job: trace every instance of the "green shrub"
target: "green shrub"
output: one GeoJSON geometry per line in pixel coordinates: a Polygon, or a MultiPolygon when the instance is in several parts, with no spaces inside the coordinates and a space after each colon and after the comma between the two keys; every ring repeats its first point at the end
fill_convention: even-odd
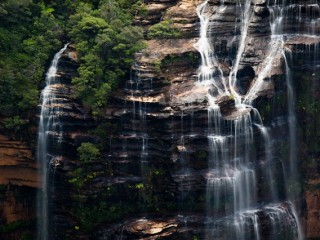
{"type": "Polygon", "coordinates": [[[84,163],[88,163],[92,162],[97,161],[101,158],[101,154],[100,151],[96,145],[91,143],[82,143],[80,147],[77,148],[78,154],[80,158],[80,161],[84,163]]]}
{"type": "Polygon", "coordinates": [[[111,0],[100,0],[96,10],[92,5],[85,3],[79,4],[74,14],[70,16],[68,23],[68,33],[74,43],[75,42],[79,57],[80,66],[78,70],[79,76],[71,81],[76,88],[78,98],[83,102],[88,109],[92,111],[93,115],[100,115],[107,104],[107,100],[110,94],[129,73],[133,60],[134,53],[145,47],[143,40],[143,32],[142,28],[132,25],[133,18],[131,6],[134,5],[134,13],[139,12],[139,8],[143,7],[142,1],[131,1],[123,0],[119,1],[111,0]]]}
{"type": "Polygon", "coordinates": [[[164,20],[166,21],[163,21],[150,27],[149,30],[148,36],[149,38],[164,39],[171,39],[180,37],[181,34],[180,33],[178,29],[174,27],[171,21],[164,20]]]}
{"type": "Polygon", "coordinates": [[[10,130],[17,131],[21,130],[22,126],[24,126],[26,124],[26,120],[21,119],[19,116],[13,116],[15,117],[6,118],[3,120],[3,124],[6,129],[10,130]]]}

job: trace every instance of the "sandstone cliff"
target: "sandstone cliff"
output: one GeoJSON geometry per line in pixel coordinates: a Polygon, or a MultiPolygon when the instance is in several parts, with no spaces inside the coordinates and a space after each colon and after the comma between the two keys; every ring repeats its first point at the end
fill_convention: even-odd
{"type": "MultiPolygon", "coordinates": [[[[54,200],[52,234],[58,239],[67,236],[71,239],[120,239],[169,239],[205,239],[206,184],[209,153],[208,146],[208,87],[196,84],[201,57],[197,50],[200,27],[196,9],[202,0],[151,0],[145,2],[149,14],[144,18],[137,18],[135,23],[144,27],[147,35],[149,27],[164,20],[169,20],[180,33],[180,37],[175,39],[148,39],[146,49],[136,54],[131,76],[113,95],[104,114],[102,134],[93,136],[92,131],[97,124],[75,99],[70,80],[76,75],[77,62],[75,50],[71,44],[60,61],[59,72],[62,81],[56,89],[65,100],[63,119],[65,130],[62,146],[58,151],[53,165],[55,186],[52,196],[54,200]],[[83,166],[77,160],[76,149],[83,142],[101,143],[103,154],[102,161],[83,166]],[[87,171],[82,177],[86,182],[78,188],[72,183],[76,180],[75,171],[87,171]]],[[[294,1],[283,31],[289,36],[284,45],[292,55],[291,65],[297,100],[296,108],[298,115],[299,156],[301,169],[301,186],[291,185],[291,190],[298,192],[299,196],[296,200],[301,221],[307,237],[311,239],[320,238],[318,218],[320,213],[318,147],[318,107],[319,55],[318,48],[320,39],[304,35],[309,32],[309,12],[316,18],[320,16],[317,4],[294,1]],[[302,35],[289,35],[298,33],[302,35]]],[[[255,103],[266,125],[270,128],[277,141],[273,150],[280,155],[275,162],[276,167],[287,163],[287,102],[285,76],[285,64],[282,52],[274,54],[271,70],[265,74],[255,103]]],[[[251,6],[246,44],[239,63],[237,90],[244,96],[262,73],[270,48],[270,13],[265,0],[253,0],[251,6]]],[[[212,16],[210,28],[211,40],[224,76],[228,76],[241,40],[239,18],[235,1],[211,0],[207,14],[212,16]],[[222,1],[225,5],[221,8],[222,1]]],[[[4,137],[0,137],[1,173],[0,180],[1,184],[27,187],[27,191],[38,186],[34,154],[24,143],[9,141],[4,137]]],[[[34,207],[29,208],[13,199],[12,192],[8,187],[4,203],[0,206],[4,223],[20,220],[28,220],[34,217],[30,212],[34,207]]],[[[234,111],[234,99],[222,95],[219,104],[226,120],[234,119],[242,113],[234,111]]],[[[264,168],[262,147],[257,145],[257,168],[264,168]]],[[[262,177],[259,181],[259,198],[268,200],[262,177]]],[[[266,226],[261,230],[267,234],[271,224],[264,217],[266,213],[262,210],[259,215],[266,226]]],[[[315,24],[312,30],[314,35],[319,34],[319,24],[315,24]]],[[[287,203],[283,202],[280,209],[289,212],[287,203]]],[[[227,132],[230,127],[227,120],[224,126],[227,132]]],[[[284,193],[278,193],[283,198],[284,193]]],[[[55,140],[53,132],[53,146],[55,140]]]]}
{"type": "MultiPolygon", "coordinates": [[[[208,100],[206,96],[208,89],[194,84],[197,79],[200,57],[196,47],[200,27],[195,7],[202,1],[190,1],[184,0],[161,4],[157,1],[149,1],[150,14],[145,21],[146,26],[156,23],[155,12],[162,15],[164,20],[170,20],[182,33],[180,39],[156,40],[148,40],[148,48],[136,55],[136,62],[133,68],[133,77],[126,83],[124,88],[117,91],[106,112],[106,117],[113,124],[121,122],[120,131],[110,136],[107,151],[107,160],[112,166],[114,179],[130,175],[141,176],[141,172],[153,179],[151,183],[139,178],[130,178],[129,181],[142,182],[146,184],[157,184],[156,189],[150,190],[152,197],[157,197],[175,202],[185,202],[181,205],[175,205],[174,210],[186,215],[186,219],[198,219],[188,225],[188,230],[183,229],[181,219],[175,219],[176,229],[174,233],[165,230],[162,222],[158,228],[158,223],[148,222],[148,217],[139,220],[146,225],[138,229],[131,228],[131,222],[118,225],[98,236],[102,239],[106,239],[116,232],[130,238],[131,234],[147,234],[142,238],[149,239],[157,238],[157,234],[144,233],[144,228],[159,231],[159,236],[165,232],[173,238],[177,236],[204,236],[192,227],[195,222],[198,230],[205,227],[200,224],[201,216],[190,215],[190,208],[199,212],[204,210],[204,195],[206,178],[204,172],[207,166],[208,152],[203,150],[203,146],[208,144],[206,138],[208,100]],[[162,168],[162,176],[157,176],[151,171],[157,171],[162,168]],[[163,196],[163,192],[168,192],[171,198],[163,196]],[[183,170],[187,165],[188,171],[187,175],[183,170]]],[[[262,72],[268,63],[268,56],[272,42],[270,38],[271,31],[269,21],[272,16],[267,6],[267,1],[252,1],[246,43],[237,74],[237,89],[244,96],[263,73],[263,83],[255,103],[268,127],[272,127],[274,136],[278,139],[280,145],[273,150],[281,155],[287,140],[282,123],[286,117],[287,99],[287,89],[285,79],[285,63],[281,51],[274,54],[272,65],[267,73],[262,72]]],[[[315,20],[319,14],[318,6],[312,2],[303,4],[298,1],[287,9],[291,15],[286,19],[283,30],[288,37],[285,41],[285,46],[293,57],[290,63],[297,94],[297,108],[299,121],[307,121],[299,110],[307,103],[299,100],[299,90],[302,83],[300,66],[302,59],[309,55],[318,60],[319,53],[317,49],[319,38],[306,36],[310,31],[310,11],[315,20]]],[[[238,23],[236,5],[234,1],[224,1],[225,7],[221,9],[221,1],[210,1],[211,7],[209,14],[213,15],[210,30],[214,48],[224,75],[229,76],[231,64],[236,54],[235,49],[239,46],[240,36],[236,34],[241,27],[233,24],[238,23]]],[[[307,180],[311,177],[308,166],[302,174],[301,186],[292,186],[291,190],[301,194],[299,198],[296,203],[300,211],[300,217],[307,238],[318,238],[316,218],[319,210],[317,192],[314,188],[317,177],[313,175],[312,180],[307,180]],[[301,193],[301,188],[306,180],[311,190],[301,193]]],[[[233,99],[223,98],[219,104],[225,113],[225,119],[236,118],[238,113],[233,113],[233,99]]],[[[305,60],[302,65],[307,69],[312,68],[317,60],[305,60]]],[[[316,83],[319,70],[313,70],[306,78],[311,77],[316,83]]],[[[282,159],[274,164],[285,164],[289,155],[282,155],[282,159]]],[[[302,160],[309,154],[302,150],[299,155],[302,160]]],[[[314,24],[313,34],[319,33],[319,26],[314,24]]],[[[160,205],[164,212],[171,207],[160,205]]],[[[111,178],[109,184],[119,184],[111,178]]],[[[174,228],[171,224],[172,218],[167,223],[174,228]]],[[[304,165],[303,160],[298,165],[304,165]]]]}
{"type": "Polygon", "coordinates": [[[39,186],[36,163],[33,158],[32,149],[26,143],[19,141],[9,139],[1,134],[0,139],[0,176],[1,191],[0,214],[0,221],[2,228],[0,234],[1,239],[16,239],[20,236],[29,232],[32,227],[32,221],[35,217],[35,189],[39,186]],[[18,226],[20,233],[14,232],[15,228],[13,227],[10,231],[10,226],[16,226],[18,226]]]}

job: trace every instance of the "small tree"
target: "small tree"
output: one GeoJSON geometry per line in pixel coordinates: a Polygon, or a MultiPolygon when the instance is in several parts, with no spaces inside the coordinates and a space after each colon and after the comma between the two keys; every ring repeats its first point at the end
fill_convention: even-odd
{"type": "Polygon", "coordinates": [[[164,20],[166,21],[163,21],[150,27],[149,30],[148,36],[149,38],[164,39],[171,39],[180,37],[181,34],[178,29],[174,27],[171,21],[170,21],[164,20]]]}
{"type": "Polygon", "coordinates": [[[77,150],[80,158],[80,161],[84,163],[89,163],[94,161],[98,161],[101,157],[101,154],[99,149],[94,144],[90,143],[82,143],[80,147],[79,146],[77,150]]]}

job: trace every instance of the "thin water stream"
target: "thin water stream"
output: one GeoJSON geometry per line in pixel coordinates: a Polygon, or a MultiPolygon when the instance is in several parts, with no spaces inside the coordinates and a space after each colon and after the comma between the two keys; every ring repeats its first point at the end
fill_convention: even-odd
{"type": "Polygon", "coordinates": [[[57,71],[59,60],[62,54],[67,48],[68,44],[66,44],[60,51],[56,53],[47,72],[45,81],[46,85],[41,94],[41,107],[38,133],[37,154],[37,159],[40,167],[41,189],[38,193],[37,204],[37,217],[38,221],[37,225],[38,229],[38,240],[45,240],[50,239],[49,232],[50,215],[49,210],[51,200],[50,197],[50,192],[52,187],[50,184],[55,181],[49,181],[49,174],[51,163],[53,156],[50,155],[48,148],[49,139],[55,138],[58,143],[63,139],[63,125],[60,120],[61,106],[63,100],[57,96],[57,86],[59,83],[57,76],[57,71]]]}

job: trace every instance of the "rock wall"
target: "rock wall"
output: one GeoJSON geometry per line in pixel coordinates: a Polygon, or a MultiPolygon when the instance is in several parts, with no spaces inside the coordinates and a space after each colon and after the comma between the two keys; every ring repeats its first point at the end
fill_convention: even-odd
{"type": "MultiPolygon", "coordinates": [[[[36,156],[36,147],[37,129],[33,126],[37,124],[38,117],[32,116],[27,125],[21,130],[23,134],[23,138],[30,137],[29,142],[14,140],[16,136],[19,137],[20,132],[10,133],[4,130],[0,137],[0,199],[0,238],[5,240],[26,239],[36,239],[36,211],[37,192],[41,185],[36,156]]],[[[63,123],[63,135],[61,139],[56,133],[50,131],[50,147],[49,154],[53,155],[54,159],[50,168],[49,173],[53,183],[52,187],[49,191],[52,199],[50,213],[53,217],[52,226],[52,233],[53,235],[58,227],[60,231],[66,228],[65,223],[66,213],[60,209],[65,207],[64,201],[69,201],[68,190],[67,172],[72,170],[75,164],[74,160],[77,158],[76,149],[81,143],[94,139],[88,132],[95,124],[92,118],[76,99],[74,92],[71,85],[71,79],[77,75],[78,62],[77,61],[77,54],[72,43],[63,54],[58,64],[58,82],[55,84],[57,97],[63,99],[64,104],[61,108],[61,113],[60,118],[63,123]]],[[[59,239],[60,235],[55,238],[59,239]]]]}
{"type": "MultiPolygon", "coordinates": [[[[208,131],[207,88],[196,84],[201,58],[196,48],[200,27],[196,9],[202,1],[198,0],[145,0],[148,13],[145,18],[137,18],[135,24],[143,26],[147,34],[149,27],[163,20],[169,20],[180,33],[180,37],[175,39],[147,39],[147,48],[140,53],[136,53],[131,75],[113,95],[105,112],[99,134],[91,135],[97,124],[75,98],[70,79],[75,78],[78,65],[74,46],[70,45],[59,63],[60,84],[57,90],[66,100],[62,117],[65,126],[62,147],[54,148],[56,157],[51,171],[54,181],[52,213],[53,219],[52,232],[55,239],[120,239],[179,239],[205,239],[206,170],[209,156],[207,135],[208,131]],[[103,155],[101,161],[85,165],[77,162],[76,149],[82,142],[92,142],[101,144],[103,155]]],[[[292,186],[302,196],[295,201],[301,208],[299,213],[306,237],[310,239],[320,239],[318,219],[320,212],[318,129],[318,108],[319,54],[318,49],[319,39],[306,36],[290,36],[285,45],[292,53],[291,67],[298,101],[296,107],[299,125],[299,151],[302,185],[292,186]]],[[[1,222],[5,224],[21,220],[32,220],[35,206],[28,201],[17,201],[14,190],[21,187],[21,191],[32,192],[33,196],[38,185],[34,155],[24,143],[9,140],[0,136],[0,183],[9,187],[1,190],[3,200],[0,205],[1,222]]],[[[258,77],[266,62],[270,41],[270,13],[265,0],[253,0],[251,6],[246,44],[239,66],[237,89],[241,94],[245,94],[258,77]]],[[[285,164],[289,154],[283,152],[286,148],[287,125],[281,123],[285,118],[287,102],[284,76],[285,72],[283,55],[279,52],[255,102],[265,123],[279,139],[277,151],[285,164]]],[[[225,8],[220,8],[222,1],[210,0],[209,14],[213,16],[210,27],[212,43],[224,75],[228,76],[240,42],[239,21],[235,1],[224,0],[225,8]]],[[[296,0],[291,10],[292,16],[286,22],[283,30],[287,33],[307,33],[310,27],[306,18],[310,12],[316,17],[320,14],[316,4],[296,0]]],[[[223,97],[219,103],[227,120],[235,118],[239,113],[235,113],[232,99],[223,97]]],[[[19,239],[19,235],[5,233],[2,239],[19,239]]],[[[319,34],[319,27],[316,23],[313,34],[319,34]]],[[[257,145],[257,157],[263,155],[257,145]]],[[[282,210],[287,211],[288,206],[283,202],[282,210]]],[[[225,128],[230,128],[226,120],[225,128]]]]}
{"type": "Polygon", "coordinates": [[[0,238],[5,240],[18,239],[22,236],[26,236],[32,232],[33,226],[32,222],[35,217],[35,190],[39,185],[37,174],[37,167],[33,157],[32,150],[27,144],[21,141],[11,140],[7,137],[3,135],[0,135],[0,184],[1,188],[0,193],[0,226],[1,224],[0,238]]]}
{"type": "Polygon", "coordinates": [[[318,221],[320,212],[319,195],[319,181],[320,177],[319,172],[319,149],[318,145],[319,131],[318,132],[319,115],[318,111],[319,97],[318,91],[319,87],[319,78],[320,74],[319,63],[320,58],[319,49],[319,41],[314,39],[315,41],[308,41],[304,40],[295,42],[290,46],[293,51],[293,69],[295,78],[297,98],[298,127],[299,131],[299,153],[301,169],[301,182],[303,190],[303,200],[305,201],[303,207],[303,219],[305,227],[306,236],[311,239],[319,239],[319,221],[318,221]]]}
{"type": "MultiPolygon", "coordinates": [[[[53,85],[55,89],[55,97],[62,103],[59,107],[59,111],[55,112],[59,117],[62,128],[62,132],[49,132],[48,145],[48,152],[52,157],[48,171],[49,180],[48,187],[48,192],[50,200],[48,213],[49,215],[49,231],[48,235],[53,239],[62,239],[66,237],[66,231],[71,228],[69,212],[72,204],[71,197],[70,176],[74,172],[77,165],[77,149],[82,142],[93,141],[94,137],[88,131],[93,128],[96,124],[88,112],[76,98],[75,92],[71,83],[72,79],[77,76],[77,69],[79,65],[77,57],[77,53],[73,45],[69,44],[67,48],[62,54],[58,62],[57,69],[57,76],[53,85]]],[[[57,107],[53,103],[52,107],[57,107]]]]}
{"type": "MultiPolygon", "coordinates": [[[[159,205],[160,212],[173,214],[177,212],[187,218],[195,219],[197,231],[191,226],[186,230],[181,222],[188,220],[175,219],[176,231],[170,235],[172,239],[176,236],[187,238],[186,232],[192,236],[204,238],[202,231],[205,227],[200,224],[202,217],[192,214],[192,210],[198,213],[204,212],[205,176],[203,172],[208,164],[208,151],[203,147],[208,145],[206,138],[208,122],[206,88],[195,85],[200,58],[196,46],[200,26],[196,13],[196,6],[202,1],[191,1],[183,0],[162,4],[157,1],[149,1],[147,6],[151,9],[152,15],[146,26],[156,23],[154,16],[157,11],[166,20],[170,20],[182,33],[180,39],[156,40],[147,40],[148,46],[142,53],[137,54],[132,76],[126,83],[124,87],[115,93],[106,112],[106,117],[111,125],[121,121],[119,131],[110,134],[106,151],[106,160],[114,171],[109,179],[109,187],[119,183],[116,179],[123,178],[121,184],[133,182],[132,185],[142,182],[145,188],[156,183],[156,189],[150,190],[152,197],[158,197],[168,204],[159,205]],[[181,172],[187,165],[190,171],[187,176],[181,172]],[[155,10],[158,5],[162,6],[161,10],[155,10]],[[162,171],[162,176],[153,173],[162,171]],[[170,211],[171,202],[176,202],[170,211]],[[141,176],[148,175],[147,181],[141,176]]],[[[241,94],[245,94],[258,77],[265,66],[270,46],[270,29],[269,20],[272,15],[267,8],[267,1],[252,1],[246,45],[239,65],[237,89],[241,94]]],[[[287,164],[289,156],[282,153],[287,143],[285,126],[279,123],[285,119],[287,112],[287,89],[285,81],[285,64],[283,56],[280,51],[275,57],[272,68],[267,74],[255,105],[259,110],[266,125],[272,129],[274,136],[278,138],[279,146],[275,150],[279,155],[279,164],[287,164]]],[[[315,19],[319,16],[318,5],[311,2],[296,1],[286,10],[289,16],[285,21],[283,32],[288,36],[284,45],[295,58],[289,63],[293,73],[293,77],[297,98],[299,103],[301,84],[301,73],[296,72],[303,60],[297,58],[306,58],[306,55],[319,56],[317,48],[320,39],[306,36],[310,31],[310,16],[315,19]]],[[[240,40],[237,11],[235,1],[224,1],[225,8],[221,11],[221,1],[209,1],[211,5],[212,22],[210,28],[212,35],[212,44],[216,50],[216,54],[225,77],[230,74],[230,65],[234,59],[240,40]]],[[[320,238],[317,232],[318,226],[316,219],[319,213],[317,182],[317,176],[310,174],[311,168],[307,166],[301,174],[301,186],[291,186],[290,191],[301,193],[296,201],[306,238],[320,238]]],[[[146,239],[156,238],[157,234],[152,235],[144,232],[143,228],[152,229],[157,228],[157,224],[148,221],[148,216],[156,214],[154,209],[142,215],[142,223],[148,225],[138,229],[130,228],[132,223],[128,220],[106,230],[99,231],[99,239],[112,239],[114,232],[122,233],[124,238],[135,234],[146,239]]],[[[232,100],[226,98],[221,100],[222,109],[226,111],[226,119],[237,117],[232,112],[232,100]]],[[[303,113],[304,104],[297,104],[296,108],[298,120],[309,122],[317,115],[307,117],[303,113]]],[[[299,166],[304,166],[304,159],[310,157],[308,147],[304,145],[306,149],[301,149],[299,166]]],[[[317,65],[313,60],[304,63],[304,75],[317,65]]],[[[302,124],[297,127],[305,130],[299,131],[298,139],[310,129],[303,129],[302,124]]],[[[313,71],[308,74],[313,76],[313,82],[318,81],[318,74],[313,71]]],[[[319,26],[315,23],[312,34],[319,34],[319,26]]],[[[165,232],[165,227],[159,227],[159,236],[165,232]]]]}
{"type": "Polygon", "coordinates": [[[23,142],[11,140],[5,136],[0,135],[0,142],[1,170],[0,185],[8,185],[10,184],[18,186],[24,186],[36,188],[38,186],[37,171],[36,164],[33,158],[32,149],[23,142]]]}

